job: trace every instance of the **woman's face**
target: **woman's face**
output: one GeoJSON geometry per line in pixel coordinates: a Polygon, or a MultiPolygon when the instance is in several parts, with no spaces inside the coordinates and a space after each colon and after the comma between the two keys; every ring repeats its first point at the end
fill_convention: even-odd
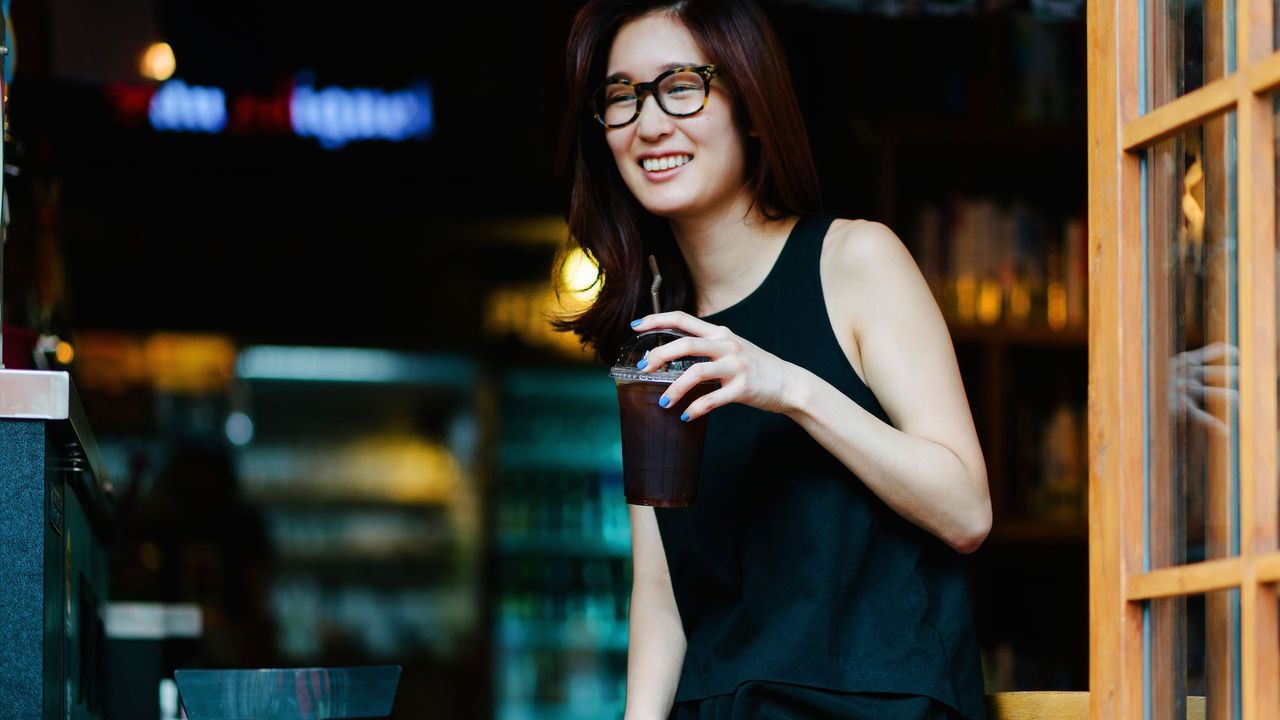
{"type": "MultiPolygon", "coordinates": [[[[624,182],[643,207],[658,216],[672,218],[688,216],[730,204],[745,190],[745,160],[744,137],[734,122],[731,99],[720,84],[713,80],[706,107],[694,115],[676,118],[665,114],[652,97],[646,94],[637,120],[621,128],[603,129],[624,182]],[[685,164],[667,170],[645,170],[645,160],[684,156],[685,164]]],[[[649,82],[672,66],[712,64],[683,25],[665,11],[644,16],[621,27],[609,53],[606,77],[617,75],[634,82],[649,82]]]]}

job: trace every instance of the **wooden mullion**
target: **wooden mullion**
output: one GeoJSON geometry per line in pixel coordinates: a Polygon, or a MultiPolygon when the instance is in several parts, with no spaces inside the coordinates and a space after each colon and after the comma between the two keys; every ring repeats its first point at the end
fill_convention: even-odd
{"type": "Polygon", "coordinates": [[[1239,262],[1240,336],[1240,549],[1246,564],[1240,595],[1240,635],[1242,720],[1276,720],[1280,715],[1280,695],[1275,678],[1280,677],[1280,648],[1275,591],[1264,584],[1269,562],[1274,563],[1277,534],[1277,335],[1276,268],[1277,264],[1274,113],[1271,95],[1265,93],[1280,84],[1280,56],[1273,51],[1273,0],[1237,0],[1237,56],[1247,82],[1241,86],[1238,101],[1239,262]]]}
{"type": "MultiPolygon", "coordinates": [[[[1265,555],[1255,558],[1253,563],[1256,579],[1261,584],[1280,584],[1280,552],[1272,552],[1265,555]]],[[[1275,588],[1271,589],[1274,593],[1275,588]]]]}
{"type": "Polygon", "coordinates": [[[1242,558],[1229,558],[1155,570],[1130,577],[1127,586],[1127,596],[1130,601],[1137,601],[1205,593],[1239,587],[1244,577],[1246,560],[1242,558]]]}
{"type": "MultiPolygon", "coordinates": [[[[1226,113],[1205,120],[1200,161],[1204,176],[1203,196],[1204,224],[1199,242],[1202,249],[1200,264],[1204,277],[1203,299],[1204,319],[1202,347],[1230,345],[1235,327],[1232,314],[1237,284],[1232,281],[1235,270],[1230,264],[1231,228],[1236,210],[1230,201],[1238,188],[1232,186],[1230,169],[1237,162],[1231,142],[1232,126],[1226,113]]],[[[1217,429],[1200,424],[1193,427],[1197,442],[1203,440],[1207,456],[1202,475],[1193,475],[1192,483],[1203,477],[1205,494],[1204,531],[1205,560],[1231,557],[1235,530],[1234,521],[1233,473],[1239,460],[1233,454],[1235,399],[1212,395],[1205,398],[1205,412],[1222,423],[1217,429]]],[[[1215,718],[1234,718],[1238,700],[1235,690],[1238,627],[1231,593],[1214,592],[1204,595],[1204,660],[1208,714],[1215,718]]],[[[1228,76],[1226,5],[1236,0],[1204,0],[1204,78],[1220,78],[1228,76]]]]}
{"type": "MultiPolygon", "coordinates": [[[[1172,321],[1176,316],[1176,291],[1182,272],[1175,270],[1181,256],[1173,251],[1180,229],[1181,178],[1184,173],[1182,138],[1178,135],[1143,151],[1148,157],[1146,197],[1142,199],[1147,208],[1147,288],[1145,325],[1147,334],[1146,382],[1150,389],[1148,414],[1149,424],[1141,439],[1149,458],[1146,498],[1148,563],[1149,568],[1163,568],[1185,564],[1184,469],[1178,463],[1177,451],[1187,446],[1171,407],[1169,393],[1162,389],[1174,386],[1169,360],[1177,353],[1172,321]]],[[[1151,693],[1151,713],[1153,717],[1173,717],[1179,712],[1178,699],[1185,695],[1185,603],[1165,602],[1152,604],[1147,654],[1150,659],[1151,693]]],[[[1157,64],[1172,65],[1171,58],[1157,64]]]]}
{"type": "Polygon", "coordinates": [[[1249,90],[1259,94],[1271,91],[1280,85],[1280,53],[1270,53],[1244,69],[1248,79],[1249,90]]]}
{"type": "Polygon", "coordinates": [[[1125,150],[1132,152],[1152,145],[1203,123],[1206,119],[1231,109],[1235,106],[1239,92],[1240,80],[1238,73],[1216,80],[1152,110],[1143,116],[1125,124],[1122,130],[1122,144],[1125,150]]]}
{"type": "Polygon", "coordinates": [[[1139,251],[1141,206],[1139,160],[1120,147],[1120,123],[1139,117],[1137,31],[1140,22],[1136,3],[1087,0],[1089,144],[1089,259],[1090,263],[1089,420],[1090,672],[1090,711],[1094,720],[1119,720],[1142,716],[1142,605],[1128,602],[1123,594],[1125,573],[1141,571],[1142,379],[1141,326],[1141,271],[1135,259],[1139,251]]]}
{"type": "MultiPolygon", "coordinates": [[[[1174,387],[1170,361],[1177,351],[1175,330],[1183,253],[1177,252],[1181,231],[1181,179],[1185,173],[1182,134],[1173,134],[1141,151],[1148,157],[1146,192],[1141,201],[1146,207],[1146,311],[1138,329],[1146,331],[1145,382],[1149,392],[1148,423],[1141,440],[1149,459],[1146,494],[1143,507],[1147,517],[1147,568],[1164,568],[1185,563],[1185,471],[1177,461],[1186,444],[1182,425],[1176,421],[1167,388],[1174,387]]],[[[1183,600],[1150,603],[1150,629],[1144,649],[1150,684],[1147,709],[1153,717],[1175,717],[1181,714],[1186,693],[1186,604],[1183,600]]],[[[1180,95],[1178,76],[1186,62],[1182,33],[1185,1],[1147,2],[1148,72],[1148,94],[1151,108],[1166,107],[1180,95]]]]}

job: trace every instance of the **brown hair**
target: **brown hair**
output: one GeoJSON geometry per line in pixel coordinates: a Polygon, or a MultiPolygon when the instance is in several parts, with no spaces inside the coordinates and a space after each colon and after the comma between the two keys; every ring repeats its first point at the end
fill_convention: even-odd
{"type": "Polygon", "coordinates": [[[600,266],[600,290],[593,304],[579,315],[554,320],[557,330],[575,332],[584,344],[591,344],[599,358],[610,363],[630,333],[629,321],[646,314],[650,279],[646,257],[655,254],[662,272],[664,309],[694,310],[693,282],[667,221],[645,210],[626,187],[607,145],[604,128],[590,114],[590,95],[604,78],[608,54],[617,31],[626,23],[654,12],[667,12],[683,24],[719,71],[716,81],[728,88],[738,123],[755,131],[746,141],[747,181],[755,207],[770,220],[818,211],[820,204],[819,184],[804,124],[779,44],[762,10],[750,0],[591,0],[577,14],[570,32],[567,57],[568,82],[567,113],[561,133],[559,177],[569,190],[567,217],[570,249],[579,246],[600,266]]]}

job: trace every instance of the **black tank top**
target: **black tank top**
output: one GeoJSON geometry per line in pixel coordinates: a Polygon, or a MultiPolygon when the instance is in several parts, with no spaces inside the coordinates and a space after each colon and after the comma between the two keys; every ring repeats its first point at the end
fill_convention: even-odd
{"type": "MultiPolygon", "coordinates": [[[[963,718],[985,718],[981,662],[975,635],[964,556],[898,515],[798,425],[786,417],[734,403],[711,412],[697,500],[692,508],[655,510],[688,645],[676,699],[680,702],[729,693],[746,681],[775,681],[848,692],[902,693],[929,696],[954,708],[963,718]]],[[[832,216],[807,216],[797,222],[767,278],[746,299],[706,318],[782,359],[807,368],[880,419],[889,423],[885,410],[855,372],[837,341],[826,310],[820,274],[820,253],[832,216]]]]}

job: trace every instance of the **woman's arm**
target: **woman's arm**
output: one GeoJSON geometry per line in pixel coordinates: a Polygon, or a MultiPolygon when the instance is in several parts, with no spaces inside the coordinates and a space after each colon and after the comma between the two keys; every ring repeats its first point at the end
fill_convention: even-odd
{"type": "Polygon", "coordinates": [[[729,328],[714,326],[684,313],[667,313],[645,317],[636,330],[673,327],[694,335],[651,351],[647,369],[657,368],[677,357],[702,355],[712,359],[686,372],[668,391],[671,407],[695,383],[717,378],[723,387],[691,403],[686,416],[691,419],[733,401],[791,417],[895,511],[961,552],[971,552],[983,542],[991,526],[991,509],[985,467],[946,324],[914,261],[895,235],[882,224],[858,221],[841,223],[832,229],[824,251],[824,276],[828,267],[840,281],[828,288],[828,303],[850,308],[851,328],[866,381],[886,411],[893,425],[884,423],[811,372],[783,360],[734,335],[729,328]]]}
{"type": "Polygon", "coordinates": [[[838,303],[849,312],[833,311],[837,323],[849,316],[845,331],[854,335],[864,377],[891,420],[893,426],[883,423],[809,371],[788,364],[785,412],[849,468],[890,507],[963,553],[975,550],[987,536],[992,520],[985,464],[946,324],[931,292],[906,248],[888,228],[876,222],[841,222],[832,232],[825,249],[827,276],[841,280],[828,283],[831,304],[838,303]]]}
{"type": "Polygon", "coordinates": [[[674,701],[686,647],[686,640],[675,600],[664,550],[653,508],[630,506],[633,563],[633,579],[630,607],[625,720],[663,720],[667,718],[674,701]]]}
{"type": "Polygon", "coordinates": [[[786,414],[837,457],[894,510],[962,552],[976,551],[991,528],[991,500],[987,486],[987,471],[946,324],[929,288],[906,248],[890,230],[880,223],[850,222],[833,228],[824,253],[830,311],[835,325],[854,338],[865,379],[893,423],[886,425],[807,370],[789,366],[786,414]]]}

